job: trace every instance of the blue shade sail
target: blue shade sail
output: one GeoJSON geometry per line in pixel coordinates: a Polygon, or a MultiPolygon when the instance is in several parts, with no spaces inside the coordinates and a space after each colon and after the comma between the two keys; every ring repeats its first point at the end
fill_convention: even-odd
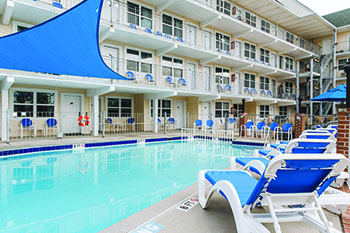
{"type": "Polygon", "coordinates": [[[344,84],[332,89],[331,89],[324,93],[310,100],[315,101],[323,101],[334,102],[338,102],[345,101],[346,99],[346,85],[344,84]]]}
{"type": "Polygon", "coordinates": [[[119,79],[128,80],[128,79],[116,73],[105,64],[100,54],[98,32],[103,0],[84,0],[76,6],[57,16],[45,22],[26,30],[6,36],[0,38],[0,68],[6,69],[55,74],[114,79],[119,79]]]}

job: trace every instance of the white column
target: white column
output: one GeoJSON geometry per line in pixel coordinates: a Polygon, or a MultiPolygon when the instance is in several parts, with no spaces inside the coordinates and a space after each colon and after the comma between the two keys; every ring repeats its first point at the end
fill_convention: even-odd
{"type": "Polygon", "coordinates": [[[14,82],[14,78],[12,77],[6,77],[5,79],[1,81],[1,112],[2,110],[1,118],[2,116],[1,123],[1,139],[2,141],[6,141],[9,135],[7,135],[8,131],[7,124],[8,122],[7,117],[8,119],[9,102],[8,95],[9,89],[13,83],[14,82]]]}
{"type": "Polygon", "coordinates": [[[154,133],[158,133],[158,99],[152,99],[153,101],[153,131],[154,133]]]}
{"type": "Polygon", "coordinates": [[[313,97],[313,69],[314,69],[313,62],[313,58],[311,58],[310,61],[310,119],[309,117],[310,121],[310,124],[314,123],[313,122],[313,102],[311,100],[313,97]]]}
{"type": "Polygon", "coordinates": [[[99,126],[99,97],[98,95],[94,95],[92,96],[93,112],[93,136],[98,136],[99,126]]]}

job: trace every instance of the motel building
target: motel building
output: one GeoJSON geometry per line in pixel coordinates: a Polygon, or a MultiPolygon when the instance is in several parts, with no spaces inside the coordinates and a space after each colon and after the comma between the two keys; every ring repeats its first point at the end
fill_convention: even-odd
{"type": "MultiPolygon", "coordinates": [[[[248,0],[180,0],[146,0],[142,1],[108,0],[104,1],[99,30],[100,53],[105,63],[114,71],[131,80],[122,80],[41,73],[0,68],[1,90],[1,139],[40,136],[54,136],[58,132],[68,135],[73,134],[99,136],[101,132],[136,131],[161,131],[170,120],[170,129],[191,128],[197,119],[214,121],[213,129],[222,129],[227,117],[238,118],[243,109],[253,121],[265,120],[276,121],[280,119],[293,121],[298,104],[297,97],[302,96],[302,112],[312,115],[327,115],[335,112],[333,104],[314,103],[309,100],[333,87],[343,78],[341,71],[333,68],[349,59],[349,26],[340,27],[338,31],[330,22],[296,1],[248,0]],[[76,123],[80,115],[87,115],[91,121],[87,127],[81,127],[76,123]],[[32,119],[34,131],[25,130],[21,123],[24,118],[32,119]],[[46,121],[51,118],[58,120],[55,129],[47,129],[46,121]],[[339,38],[347,43],[337,43],[339,38]],[[129,118],[135,119],[128,123],[129,118]]],[[[79,0],[0,0],[0,37],[28,29],[62,13],[78,4],[79,0]]]]}

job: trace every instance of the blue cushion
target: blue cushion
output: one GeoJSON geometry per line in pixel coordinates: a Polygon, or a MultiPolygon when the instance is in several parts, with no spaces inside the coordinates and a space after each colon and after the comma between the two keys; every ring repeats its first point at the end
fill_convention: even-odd
{"type": "Polygon", "coordinates": [[[199,119],[195,121],[195,124],[197,127],[202,126],[202,120],[199,119]]]}
{"type": "Polygon", "coordinates": [[[279,144],[270,144],[270,147],[276,149],[281,145],[279,144]]]}
{"type": "Polygon", "coordinates": [[[47,126],[53,128],[51,127],[56,127],[57,125],[57,120],[53,118],[51,118],[46,121],[47,125],[47,126]]]}
{"type": "MultiPolygon", "coordinates": [[[[213,185],[219,181],[224,180],[226,180],[230,182],[235,188],[239,197],[242,207],[246,204],[247,201],[255,187],[258,181],[254,178],[245,172],[241,171],[207,171],[205,174],[205,178],[213,185]]],[[[220,192],[225,198],[226,198],[224,194],[220,192]]]]}
{"type": "Polygon", "coordinates": [[[206,121],[206,124],[208,127],[212,127],[214,123],[213,120],[210,119],[206,121]]]}
{"type": "Polygon", "coordinates": [[[25,118],[21,120],[21,123],[24,128],[31,127],[32,125],[32,120],[29,119],[29,118],[25,118]]]}
{"type": "Polygon", "coordinates": [[[259,154],[266,156],[268,156],[266,155],[272,151],[273,150],[259,150],[259,154]]]}
{"type": "Polygon", "coordinates": [[[129,124],[133,124],[135,121],[135,119],[133,118],[128,118],[127,123],[129,124]]]}

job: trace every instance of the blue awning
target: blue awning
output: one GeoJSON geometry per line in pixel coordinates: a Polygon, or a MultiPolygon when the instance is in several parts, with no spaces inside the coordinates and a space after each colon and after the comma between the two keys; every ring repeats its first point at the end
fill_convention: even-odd
{"type": "Polygon", "coordinates": [[[6,36],[0,38],[0,68],[6,69],[56,74],[90,77],[128,80],[128,79],[116,73],[105,64],[100,54],[98,37],[100,17],[103,3],[103,0],[84,0],[79,4],[63,13],[45,22],[26,30],[6,36]]]}
{"type": "Polygon", "coordinates": [[[316,97],[311,99],[311,101],[321,101],[334,102],[338,102],[345,101],[346,99],[346,88],[347,88],[345,84],[344,84],[332,89],[331,89],[324,93],[316,97]]]}

